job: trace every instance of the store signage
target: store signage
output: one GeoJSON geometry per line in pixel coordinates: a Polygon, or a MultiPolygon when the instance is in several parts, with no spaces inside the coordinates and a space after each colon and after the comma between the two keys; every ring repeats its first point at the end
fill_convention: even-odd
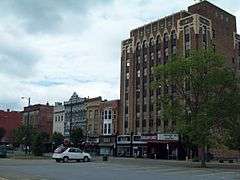
{"type": "Polygon", "coordinates": [[[157,140],[162,140],[165,141],[163,140],[168,141],[178,141],[179,139],[179,135],[177,134],[158,134],[157,136],[157,140]]]}
{"type": "Polygon", "coordinates": [[[157,140],[157,136],[155,135],[142,135],[141,138],[141,140],[157,140]]]}

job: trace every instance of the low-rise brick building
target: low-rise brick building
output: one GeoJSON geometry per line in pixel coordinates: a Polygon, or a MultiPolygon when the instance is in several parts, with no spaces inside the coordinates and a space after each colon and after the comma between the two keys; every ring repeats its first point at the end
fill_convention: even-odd
{"type": "Polygon", "coordinates": [[[24,107],[24,111],[22,111],[22,120],[23,124],[27,125],[29,122],[29,125],[33,126],[35,129],[46,133],[50,136],[52,135],[53,121],[53,112],[54,108],[47,103],[46,105],[40,104],[33,105],[26,107],[24,107]]]}
{"type": "Polygon", "coordinates": [[[5,132],[5,134],[1,141],[0,142],[11,142],[12,140],[12,134],[13,130],[21,125],[21,113],[16,111],[10,111],[9,109],[6,111],[0,110],[0,128],[4,128],[5,132]]]}

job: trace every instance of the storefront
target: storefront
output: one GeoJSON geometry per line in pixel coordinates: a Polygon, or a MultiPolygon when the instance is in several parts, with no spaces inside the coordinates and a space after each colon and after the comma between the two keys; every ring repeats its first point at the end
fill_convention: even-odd
{"type": "Polygon", "coordinates": [[[120,157],[130,157],[131,155],[131,136],[129,135],[121,135],[117,137],[117,156],[120,157]]]}
{"type": "Polygon", "coordinates": [[[113,135],[106,135],[104,136],[100,136],[99,139],[99,144],[98,144],[100,152],[99,150],[99,154],[101,155],[105,155],[114,156],[115,154],[115,148],[116,150],[115,146],[116,148],[115,143],[115,138],[117,138],[113,135]]]}
{"type": "Polygon", "coordinates": [[[147,156],[148,158],[163,159],[179,159],[179,156],[183,157],[182,156],[182,148],[181,144],[179,140],[179,135],[177,134],[144,134],[146,135],[142,135],[142,140],[147,142],[147,156]]]}
{"type": "Polygon", "coordinates": [[[141,136],[137,135],[133,135],[131,138],[131,135],[122,135],[117,137],[117,156],[122,157],[132,157],[130,156],[139,157],[143,157],[146,152],[147,144],[146,142],[142,141],[141,140],[141,136]]]}

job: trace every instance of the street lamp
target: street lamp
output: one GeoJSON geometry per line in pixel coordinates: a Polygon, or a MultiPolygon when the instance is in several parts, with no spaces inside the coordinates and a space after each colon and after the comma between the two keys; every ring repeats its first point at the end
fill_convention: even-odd
{"type": "MultiPolygon", "coordinates": [[[[30,110],[28,110],[27,123],[26,141],[25,148],[25,153],[26,155],[28,151],[28,147],[30,152],[30,142],[29,144],[30,138],[29,128],[30,120],[30,110]]],[[[28,107],[30,107],[30,103],[31,99],[30,97],[21,97],[21,99],[27,99],[28,101],[28,107]]]]}

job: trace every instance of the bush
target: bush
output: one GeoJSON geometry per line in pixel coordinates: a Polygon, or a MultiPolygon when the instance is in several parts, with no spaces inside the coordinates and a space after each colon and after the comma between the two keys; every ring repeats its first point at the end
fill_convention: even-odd
{"type": "Polygon", "coordinates": [[[38,133],[34,134],[32,144],[32,151],[35,156],[42,156],[45,150],[44,141],[45,143],[48,138],[46,133],[40,132],[36,132],[38,133]]]}

